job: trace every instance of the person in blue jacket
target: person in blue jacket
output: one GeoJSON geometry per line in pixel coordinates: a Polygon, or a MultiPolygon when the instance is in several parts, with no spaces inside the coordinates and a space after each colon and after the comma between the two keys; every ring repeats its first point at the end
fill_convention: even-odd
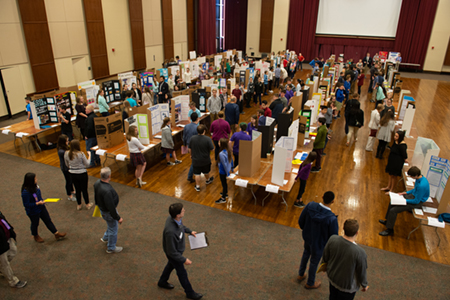
{"type": "Polygon", "coordinates": [[[41,195],[41,191],[37,183],[37,179],[35,173],[27,173],[24,178],[24,180],[21,191],[23,203],[27,215],[31,221],[31,232],[36,242],[41,243],[45,241],[39,236],[38,232],[39,220],[42,219],[44,223],[47,227],[54,235],[57,241],[58,240],[65,237],[67,233],[60,233],[56,228],[51,220],[50,216],[45,206],[44,200],[41,195]]]}
{"type": "Polygon", "coordinates": [[[322,255],[325,246],[330,236],[338,234],[338,225],[337,216],[332,212],[330,207],[334,202],[335,196],[333,192],[329,191],[324,193],[322,203],[311,202],[306,205],[301,214],[298,222],[301,229],[304,242],[304,249],[299,270],[299,274],[297,278],[298,282],[303,281],[307,276],[308,278],[305,288],[310,289],[316,289],[320,287],[321,282],[315,279],[316,271],[322,255]],[[305,274],[308,261],[309,259],[310,261],[308,276],[305,274]]]}
{"type": "Polygon", "coordinates": [[[336,104],[336,109],[338,112],[338,114],[336,118],[340,118],[340,111],[342,107],[345,96],[344,95],[344,89],[345,89],[344,85],[341,85],[338,83],[336,91],[336,101],[335,106],[336,104]]]}
{"type": "Polygon", "coordinates": [[[384,236],[389,236],[394,234],[393,228],[395,224],[397,215],[398,213],[406,211],[411,211],[416,208],[421,208],[423,203],[427,201],[430,196],[430,188],[428,180],[421,173],[420,169],[414,165],[408,170],[407,174],[415,180],[415,188],[407,192],[399,193],[399,195],[403,195],[406,200],[407,205],[389,205],[385,216],[386,220],[379,220],[380,223],[386,226],[387,229],[379,233],[379,235],[384,236]]]}
{"type": "Polygon", "coordinates": [[[232,155],[231,151],[229,147],[229,141],[225,138],[221,138],[219,141],[220,148],[219,159],[219,174],[222,185],[222,189],[221,198],[214,202],[218,204],[226,203],[226,199],[228,196],[227,177],[230,176],[230,172],[233,167],[233,162],[232,155]]]}

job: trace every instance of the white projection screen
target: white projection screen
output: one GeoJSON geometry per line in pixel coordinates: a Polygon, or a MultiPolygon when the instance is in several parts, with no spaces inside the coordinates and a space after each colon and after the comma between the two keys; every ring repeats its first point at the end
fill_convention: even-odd
{"type": "Polygon", "coordinates": [[[402,0],[320,0],[317,24],[316,30],[316,34],[346,35],[359,36],[384,37],[395,37],[397,29],[402,0]]]}

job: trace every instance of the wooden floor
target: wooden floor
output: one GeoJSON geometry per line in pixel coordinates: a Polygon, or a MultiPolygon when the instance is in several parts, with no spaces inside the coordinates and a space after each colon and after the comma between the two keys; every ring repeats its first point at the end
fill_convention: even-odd
{"type": "MultiPolygon", "coordinates": [[[[337,214],[342,235],[342,225],[347,218],[357,218],[360,223],[360,231],[357,243],[415,257],[450,265],[449,249],[450,243],[449,227],[438,230],[441,240],[440,247],[437,248],[438,239],[434,229],[425,226],[413,233],[410,240],[406,239],[409,232],[419,224],[410,213],[401,213],[397,219],[394,237],[382,237],[377,234],[384,229],[377,219],[383,219],[390,199],[379,190],[387,184],[387,176],[384,171],[388,154],[384,160],[375,159],[375,152],[365,152],[365,145],[367,141],[370,113],[374,105],[367,100],[367,90],[368,83],[366,79],[361,98],[362,108],[365,112],[365,125],[360,131],[358,141],[350,147],[346,147],[346,137],[344,133],[344,121],[342,117],[332,123],[333,135],[327,146],[321,173],[312,173],[308,181],[303,199],[307,203],[311,201],[320,201],[324,192],[330,190],[336,194],[336,200],[332,210],[337,214]]],[[[273,195],[266,199],[264,208],[260,201],[267,195],[261,187],[255,193],[259,201],[256,206],[249,190],[235,187],[229,184],[230,196],[227,204],[216,205],[214,201],[218,199],[221,188],[217,167],[213,165],[212,173],[216,178],[213,184],[206,186],[203,180],[200,192],[196,192],[193,185],[186,181],[191,159],[177,151],[177,156],[184,161],[178,166],[165,166],[165,160],[146,171],[143,178],[147,183],[146,190],[174,197],[255,218],[284,225],[298,228],[297,223],[301,210],[292,206],[298,191],[298,183],[286,197],[289,207],[287,213],[279,195],[273,195]]],[[[450,99],[450,82],[403,78],[403,88],[410,90],[417,103],[414,123],[418,129],[420,136],[433,139],[441,148],[440,157],[450,158],[450,142],[449,138],[450,128],[450,99]]],[[[59,162],[56,149],[40,153],[32,153],[27,159],[59,167],[59,162]]],[[[111,164],[113,181],[131,186],[135,186],[135,178],[131,170],[125,177],[115,164],[111,164]]],[[[25,158],[24,146],[16,149],[11,141],[0,145],[0,151],[25,158]]],[[[251,115],[256,114],[257,106],[246,110],[240,121],[249,122],[251,115]]],[[[89,175],[99,177],[100,168],[89,169],[89,175]]],[[[299,72],[297,76],[305,79],[312,70],[299,72]]],[[[398,191],[404,188],[400,183],[398,191]]],[[[269,100],[269,95],[262,98],[269,100]]]]}

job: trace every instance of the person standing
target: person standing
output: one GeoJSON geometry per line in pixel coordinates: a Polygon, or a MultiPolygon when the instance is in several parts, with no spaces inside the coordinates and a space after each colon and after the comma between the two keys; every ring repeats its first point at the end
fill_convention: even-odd
{"type": "Polygon", "coordinates": [[[275,81],[274,82],[274,87],[278,88],[279,86],[281,74],[281,69],[279,64],[278,64],[274,72],[275,81]]]}
{"type": "Polygon", "coordinates": [[[190,109],[188,113],[188,117],[191,122],[192,122],[191,115],[195,112],[197,114],[197,118],[200,118],[201,117],[201,113],[199,109],[196,106],[195,102],[191,101],[189,105],[190,109]]]}
{"type": "Polygon", "coordinates": [[[65,185],[66,191],[68,198],[69,201],[76,201],[76,197],[74,197],[75,192],[70,173],[68,167],[66,166],[64,156],[65,156],[65,152],[69,150],[69,138],[65,135],[63,134],[58,137],[57,147],[60,164],[60,168],[63,173],[66,182],[65,185]]]}
{"type": "Polygon", "coordinates": [[[116,246],[119,224],[122,224],[123,218],[118,214],[117,209],[119,198],[118,194],[110,184],[111,175],[111,171],[109,167],[101,168],[100,174],[101,178],[94,185],[95,202],[100,210],[102,217],[107,222],[107,229],[100,240],[104,243],[107,243],[107,253],[118,253],[122,251],[123,247],[116,246]]]}
{"type": "Polygon", "coordinates": [[[195,183],[196,181],[195,189],[198,193],[200,190],[200,182],[202,172],[205,176],[206,184],[211,184],[214,178],[215,177],[209,175],[211,169],[211,165],[210,152],[214,149],[214,145],[209,137],[205,136],[206,131],[206,127],[201,123],[197,128],[198,135],[192,136],[190,140],[189,147],[191,155],[193,168],[193,173],[195,176],[195,183]]]}
{"type": "Polygon", "coordinates": [[[165,78],[164,76],[160,76],[159,81],[159,87],[158,91],[159,103],[167,103],[169,98],[169,87],[167,83],[165,82],[165,78]]]}
{"type": "Polygon", "coordinates": [[[384,107],[380,104],[379,104],[376,109],[375,109],[371,112],[371,116],[369,124],[369,135],[365,150],[370,152],[374,150],[373,149],[374,140],[377,134],[378,129],[380,122],[380,113],[384,107]]]}
{"type": "MultiPolygon", "coordinates": [[[[349,112],[348,121],[348,128],[347,141],[347,145],[348,147],[352,141],[353,143],[353,135],[356,142],[357,140],[357,135],[359,130],[363,125],[364,127],[364,113],[360,108],[360,104],[358,100],[351,108],[349,112]]],[[[358,95],[359,98],[359,94],[354,94],[358,95]]]]}
{"type": "Polygon", "coordinates": [[[142,104],[142,99],[143,99],[141,90],[138,88],[137,87],[136,83],[132,83],[132,91],[134,91],[135,95],[136,101],[139,105],[140,107],[142,104]]]}
{"type": "Polygon", "coordinates": [[[397,177],[402,176],[402,172],[405,162],[407,163],[408,154],[407,153],[407,145],[405,141],[404,142],[405,131],[399,130],[394,134],[394,141],[392,144],[388,158],[388,161],[385,170],[385,172],[389,174],[389,181],[387,187],[380,189],[387,192],[385,193],[389,195],[389,191],[393,192],[395,187],[397,183],[397,177]]]}
{"type": "Polygon", "coordinates": [[[86,112],[86,108],[84,99],[82,96],[78,96],[76,101],[77,103],[75,107],[75,108],[77,112],[76,120],[76,124],[80,130],[81,134],[81,136],[84,140],[85,134],[85,121],[87,117],[86,112]]]}
{"type": "Polygon", "coordinates": [[[242,113],[243,111],[243,107],[242,94],[243,96],[241,89],[239,88],[239,84],[236,84],[235,87],[236,88],[232,90],[232,94],[236,99],[236,104],[237,104],[239,108],[239,112],[242,113]]]}
{"type": "Polygon", "coordinates": [[[66,106],[65,104],[61,104],[59,107],[58,117],[60,121],[61,125],[61,134],[63,134],[67,136],[70,142],[73,138],[73,131],[71,123],[71,114],[67,111],[66,106]]]}
{"type": "Polygon", "coordinates": [[[33,118],[32,112],[31,109],[31,104],[30,106],[31,101],[31,97],[27,96],[26,98],[25,96],[26,108],[27,116],[27,120],[32,120],[33,118]]]}
{"type": "Polygon", "coordinates": [[[300,165],[295,181],[300,180],[300,185],[298,194],[295,203],[294,201],[294,206],[300,208],[306,207],[302,199],[302,196],[305,190],[307,180],[309,176],[311,170],[311,166],[317,156],[316,152],[312,151],[308,154],[308,155],[304,162],[300,165]]]}
{"type": "Polygon", "coordinates": [[[364,69],[364,73],[367,73],[368,70],[371,69],[372,65],[372,58],[370,57],[370,53],[367,53],[366,57],[362,60],[363,65],[364,69]]]}
{"type": "Polygon", "coordinates": [[[228,140],[231,131],[229,123],[224,120],[225,116],[224,112],[220,111],[218,114],[218,119],[213,122],[212,123],[210,127],[210,131],[212,135],[212,139],[215,147],[215,159],[217,165],[219,161],[218,157],[219,153],[219,140],[222,138],[227,138],[228,140]]]}
{"type": "Polygon", "coordinates": [[[162,151],[165,155],[168,167],[169,166],[171,166],[176,165],[181,163],[182,161],[177,159],[176,154],[176,152],[174,148],[175,145],[173,139],[171,127],[170,118],[166,116],[163,120],[163,124],[161,126],[162,131],[161,134],[161,149],[162,151]],[[174,159],[174,162],[171,162],[170,158],[171,153],[174,159]]]}
{"type": "MultiPolygon", "coordinates": [[[[183,134],[183,145],[189,149],[189,143],[192,136],[197,135],[197,130],[198,124],[199,122],[198,117],[196,112],[193,112],[190,116],[191,122],[184,127],[183,134]]],[[[193,178],[193,165],[191,161],[191,165],[188,173],[188,177],[187,180],[191,183],[196,182],[193,178]]]]}
{"type": "Polygon", "coordinates": [[[220,99],[217,95],[217,89],[215,88],[213,89],[212,90],[212,95],[208,98],[207,105],[206,105],[208,110],[210,113],[211,123],[218,119],[218,113],[221,111],[222,107],[222,103],[220,99]]]}
{"type": "Polygon", "coordinates": [[[233,162],[228,139],[222,138],[219,142],[220,148],[219,159],[220,157],[219,168],[219,174],[222,186],[222,192],[220,193],[221,197],[214,202],[217,204],[226,203],[226,199],[228,196],[228,192],[227,177],[230,176],[230,172],[233,167],[233,162]]]}
{"type": "Polygon", "coordinates": [[[253,78],[251,77],[249,77],[249,81],[247,89],[246,98],[246,108],[250,108],[251,107],[250,104],[252,97],[254,97],[255,93],[255,84],[253,82],[253,78]]]}
{"type": "Polygon", "coordinates": [[[315,141],[314,139],[313,149],[317,154],[316,162],[314,167],[312,167],[311,172],[319,172],[321,169],[321,161],[323,150],[325,146],[325,142],[327,137],[328,131],[326,127],[326,119],[324,118],[319,118],[318,122],[319,126],[317,134],[315,141]]]}
{"type": "Polygon", "coordinates": [[[338,234],[338,225],[337,216],[332,212],[330,207],[334,202],[335,196],[333,192],[327,190],[322,197],[323,203],[311,202],[303,209],[298,221],[299,225],[302,230],[302,235],[304,242],[304,249],[299,270],[299,274],[297,278],[298,282],[303,281],[307,276],[308,278],[305,287],[307,289],[316,289],[321,286],[321,282],[315,279],[317,267],[319,263],[326,244],[330,237],[338,234]],[[305,274],[308,261],[310,261],[308,276],[305,274]]]}
{"type": "Polygon", "coordinates": [[[37,184],[37,176],[33,173],[27,173],[24,177],[24,181],[21,190],[21,194],[24,207],[27,215],[31,221],[31,232],[33,236],[35,241],[42,244],[45,240],[41,238],[38,233],[39,220],[41,219],[49,230],[54,234],[56,240],[63,239],[66,235],[66,233],[58,231],[53,223],[47,210],[44,201],[42,197],[40,188],[37,184]]]}
{"type": "MultiPolygon", "coordinates": [[[[109,107],[104,96],[104,90],[100,90],[97,95],[97,103],[99,107],[99,111],[103,117],[109,116],[109,107]]],[[[135,85],[134,83],[133,85],[135,85]]]]}
{"type": "Polygon", "coordinates": [[[237,127],[239,123],[240,112],[239,111],[239,107],[236,103],[236,97],[232,95],[230,102],[231,103],[226,104],[225,109],[225,120],[229,123],[232,133],[236,132],[237,127]]]}
{"type": "Polygon", "coordinates": [[[22,288],[26,286],[27,282],[25,281],[21,281],[15,276],[11,267],[10,263],[17,253],[16,238],[16,234],[13,227],[6,219],[4,215],[0,211],[0,273],[7,279],[10,286],[14,288],[22,288]]]}
{"type": "Polygon", "coordinates": [[[94,114],[94,109],[92,105],[88,105],[86,108],[86,112],[87,116],[85,123],[85,139],[86,151],[91,153],[90,154],[90,168],[95,167],[96,164],[100,166],[100,158],[99,156],[95,154],[96,150],[91,150],[91,148],[97,146],[97,142],[95,128],[95,124],[94,119],[96,116],[95,112],[94,114]]]}
{"type": "Polygon", "coordinates": [[[356,244],[356,240],[359,230],[359,225],[357,220],[349,219],[344,222],[344,236],[332,235],[328,241],[324,249],[322,262],[326,265],[327,276],[329,280],[330,300],[353,299],[360,286],[362,287],[361,291],[366,292],[369,288],[367,280],[367,256],[364,250],[356,244]]]}
{"type": "Polygon", "coordinates": [[[239,146],[240,140],[247,140],[251,142],[252,138],[249,134],[248,136],[247,127],[247,123],[243,122],[239,124],[240,129],[241,130],[233,134],[229,142],[230,144],[234,142],[233,147],[234,163],[235,161],[234,167],[237,167],[239,163],[239,146]]]}
{"type": "Polygon", "coordinates": [[[197,232],[191,230],[182,223],[182,219],[186,213],[182,203],[175,203],[170,205],[169,210],[170,216],[166,219],[163,235],[163,249],[167,257],[168,261],[158,282],[158,286],[165,289],[172,289],[175,287],[168,282],[172,271],[175,269],[179,280],[185,292],[188,299],[193,299],[197,300],[202,298],[203,295],[195,292],[192,287],[188,278],[187,272],[184,265],[191,265],[192,261],[183,256],[185,249],[185,233],[192,235],[196,237],[197,232]]]}
{"type": "Polygon", "coordinates": [[[227,104],[228,102],[227,89],[226,87],[222,87],[222,91],[219,96],[219,98],[221,102],[221,109],[219,110],[223,110],[227,104]]]}
{"type": "Polygon", "coordinates": [[[381,118],[380,123],[380,127],[377,133],[377,137],[379,141],[377,149],[376,158],[382,159],[385,150],[387,145],[390,143],[392,134],[395,128],[395,117],[394,112],[390,111],[387,113],[381,118]]]}
{"type": "Polygon", "coordinates": [[[126,136],[127,143],[130,156],[130,161],[131,165],[135,167],[136,184],[140,187],[148,183],[142,181],[142,177],[146,167],[146,161],[144,156],[142,152],[145,148],[140,141],[138,135],[138,129],[136,125],[131,125],[128,129],[126,136]]]}

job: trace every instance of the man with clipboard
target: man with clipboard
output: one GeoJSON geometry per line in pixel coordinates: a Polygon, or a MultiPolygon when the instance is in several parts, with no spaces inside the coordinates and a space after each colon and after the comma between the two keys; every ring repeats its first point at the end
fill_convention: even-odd
{"type": "Polygon", "coordinates": [[[191,230],[183,225],[182,221],[185,211],[182,203],[176,203],[169,206],[169,216],[166,221],[163,233],[163,248],[168,260],[168,262],[159,280],[158,285],[159,287],[167,289],[173,289],[174,285],[167,283],[171,273],[175,268],[180,282],[184,289],[188,299],[201,299],[203,295],[195,292],[190,283],[184,265],[191,265],[192,261],[184,257],[183,253],[185,249],[185,232],[196,237],[196,232],[191,230]]]}

